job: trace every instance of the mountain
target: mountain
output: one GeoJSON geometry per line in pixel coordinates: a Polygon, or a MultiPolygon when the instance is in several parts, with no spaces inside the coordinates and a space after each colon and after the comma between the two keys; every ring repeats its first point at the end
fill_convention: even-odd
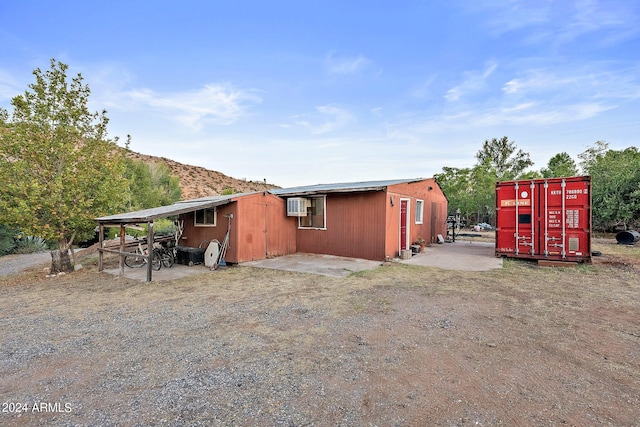
{"type": "Polygon", "coordinates": [[[182,200],[185,200],[207,196],[216,195],[220,195],[230,190],[234,193],[262,191],[280,187],[265,182],[236,179],[219,172],[200,167],[180,163],[166,158],[147,155],[131,151],[127,151],[127,156],[135,160],[140,160],[146,163],[163,163],[167,165],[171,171],[170,174],[179,178],[182,191],[182,200]]]}

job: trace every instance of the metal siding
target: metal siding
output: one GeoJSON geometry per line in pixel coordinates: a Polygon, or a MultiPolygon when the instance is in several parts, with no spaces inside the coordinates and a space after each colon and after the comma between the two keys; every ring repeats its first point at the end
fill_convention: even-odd
{"type": "MultiPolygon", "coordinates": [[[[234,223],[236,216],[236,203],[232,203],[217,208],[216,226],[196,227],[194,224],[194,212],[190,212],[180,215],[179,219],[184,221],[184,228],[182,238],[180,242],[180,246],[199,247],[206,247],[207,242],[215,239],[222,243],[227,230],[228,219],[224,215],[232,213],[235,216],[231,223],[231,229],[233,234],[235,224],[234,223]]],[[[226,260],[230,262],[235,262],[236,254],[232,244],[227,253],[226,260]]]]}
{"type": "Polygon", "coordinates": [[[227,229],[228,220],[224,215],[233,214],[231,221],[230,244],[225,258],[227,262],[236,263],[293,253],[296,251],[295,232],[295,223],[286,216],[285,200],[271,194],[255,193],[240,197],[230,204],[218,208],[216,227],[195,227],[193,211],[180,216],[185,222],[182,245],[186,246],[197,247],[203,242],[215,239],[222,242],[227,229]]]}
{"type": "Polygon", "coordinates": [[[411,243],[421,238],[428,242],[435,243],[437,234],[446,235],[446,222],[448,202],[438,183],[435,179],[426,179],[418,182],[396,184],[389,187],[388,192],[385,254],[389,257],[395,257],[399,255],[400,249],[400,198],[409,198],[409,239],[411,243]],[[416,204],[417,199],[424,200],[423,219],[422,224],[415,224],[416,204]],[[394,206],[390,205],[390,197],[394,197],[394,206]]]}
{"type": "Polygon", "coordinates": [[[550,260],[591,262],[591,177],[581,177],[556,178],[500,182],[496,184],[496,256],[550,260]]]}
{"type": "Polygon", "coordinates": [[[376,260],[384,260],[384,239],[385,207],[386,193],[382,191],[342,194],[328,194],[326,200],[326,230],[302,229],[297,229],[297,252],[316,253],[376,260]]]}
{"type": "Polygon", "coordinates": [[[237,260],[231,262],[242,262],[289,254],[295,252],[295,224],[292,218],[286,217],[286,201],[276,196],[269,194],[259,194],[238,200],[237,235],[235,240],[237,248],[237,260]]]}
{"type": "Polygon", "coordinates": [[[387,190],[328,193],[326,197],[326,230],[299,229],[297,218],[286,216],[286,199],[269,193],[256,193],[237,196],[229,205],[218,207],[217,227],[194,227],[193,211],[180,216],[185,222],[182,245],[197,247],[202,241],[215,239],[222,241],[227,228],[225,214],[233,213],[230,244],[226,259],[233,263],[299,252],[326,254],[378,260],[397,256],[399,252],[399,210],[401,197],[409,199],[409,238],[411,243],[420,237],[428,241],[438,234],[446,234],[447,200],[434,178],[409,182],[388,181],[387,190]],[[416,199],[424,200],[423,224],[415,224],[416,199]],[[390,196],[394,196],[394,207],[390,202],[390,196]],[[434,202],[437,212],[432,212],[434,202]]]}

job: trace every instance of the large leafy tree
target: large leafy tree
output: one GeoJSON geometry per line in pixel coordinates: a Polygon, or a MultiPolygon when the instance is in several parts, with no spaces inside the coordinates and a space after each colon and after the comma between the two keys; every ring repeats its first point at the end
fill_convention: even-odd
{"type": "Polygon", "coordinates": [[[529,153],[517,148],[515,141],[509,141],[508,137],[505,136],[499,139],[495,138],[484,141],[482,149],[477,152],[476,157],[479,166],[482,166],[494,173],[498,181],[512,180],[517,178],[529,167],[533,165],[529,153]]]}
{"type": "Polygon", "coordinates": [[[447,196],[451,213],[459,209],[463,218],[469,221],[473,218],[476,222],[491,221],[493,217],[495,193],[494,195],[495,177],[493,174],[488,172],[486,168],[477,165],[472,168],[463,168],[443,167],[443,173],[434,175],[447,196]]]}
{"type": "Polygon", "coordinates": [[[630,147],[623,150],[610,150],[607,142],[599,141],[578,156],[581,160],[581,167],[585,173],[590,175],[592,179],[592,203],[594,228],[605,230],[618,226],[627,228],[631,225],[637,226],[640,222],[640,151],[635,147],[630,147]]]}
{"type": "Polygon", "coordinates": [[[466,219],[474,218],[478,222],[492,222],[495,214],[495,182],[516,179],[523,176],[525,169],[533,164],[528,153],[517,149],[515,142],[509,141],[507,136],[497,139],[485,140],[482,147],[476,154],[476,165],[472,168],[459,168],[443,167],[443,174],[435,174],[436,178],[442,187],[449,200],[449,206],[453,209],[459,209],[466,219]]]}
{"type": "Polygon", "coordinates": [[[546,168],[541,169],[542,177],[547,178],[576,176],[578,173],[578,169],[576,163],[567,152],[562,152],[553,156],[549,161],[546,168]]]}
{"type": "Polygon", "coordinates": [[[72,267],[68,251],[75,238],[94,229],[96,217],[114,212],[122,208],[128,189],[127,181],[124,176],[124,163],[121,150],[114,142],[107,139],[107,112],[91,112],[87,107],[90,91],[80,74],[68,81],[67,65],[52,59],[50,71],[34,70],[36,80],[25,93],[12,98],[13,114],[1,109],[2,125],[0,137],[0,223],[18,227],[25,233],[38,236],[58,243],[58,249],[52,252],[51,272],[70,271],[72,267]]]}
{"type": "Polygon", "coordinates": [[[126,159],[126,170],[125,174],[130,181],[131,197],[128,202],[126,208],[129,211],[151,208],[171,204],[180,199],[181,195],[181,189],[179,183],[179,178],[170,175],[169,167],[162,163],[146,163],[140,160],[126,159]]]}

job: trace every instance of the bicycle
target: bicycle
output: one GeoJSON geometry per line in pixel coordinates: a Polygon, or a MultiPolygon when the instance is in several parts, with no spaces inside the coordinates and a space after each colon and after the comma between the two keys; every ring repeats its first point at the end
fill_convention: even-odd
{"type": "Polygon", "coordinates": [[[171,268],[175,262],[175,257],[173,251],[173,249],[169,248],[162,247],[160,248],[154,248],[154,259],[157,255],[160,260],[162,265],[167,268],[171,268]]]}
{"type": "MultiPolygon", "coordinates": [[[[125,265],[131,268],[139,268],[147,264],[147,260],[148,250],[142,247],[142,243],[140,240],[138,243],[138,248],[129,255],[125,255],[124,261],[125,265]]],[[[151,255],[152,268],[157,271],[161,268],[163,263],[160,255],[155,248],[151,255]]]]}

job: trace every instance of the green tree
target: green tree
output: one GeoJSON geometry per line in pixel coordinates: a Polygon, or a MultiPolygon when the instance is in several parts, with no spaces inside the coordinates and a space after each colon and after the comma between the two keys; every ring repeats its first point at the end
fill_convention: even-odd
{"type": "Polygon", "coordinates": [[[0,188],[0,223],[16,227],[28,235],[38,236],[58,243],[58,249],[52,252],[51,274],[72,269],[69,250],[75,238],[92,231],[95,227],[95,217],[112,213],[122,208],[128,190],[121,149],[112,141],[107,139],[107,111],[91,113],[87,107],[90,91],[80,74],[67,82],[67,65],[52,59],[50,71],[33,70],[36,80],[25,93],[12,98],[13,113],[11,117],[6,110],[1,110],[2,124],[0,131],[0,179],[3,184],[0,188]]]}
{"type": "Polygon", "coordinates": [[[622,225],[625,229],[632,225],[637,226],[640,222],[640,151],[635,147],[630,147],[623,150],[610,150],[607,143],[603,141],[597,141],[594,146],[579,155],[582,170],[592,178],[592,200],[593,222],[594,228],[605,230],[622,225]]]}
{"type": "Polygon", "coordinates": [[[461,168],[443,167],[443,173],[434,175],[447,197],[451,213],[459,209],[463,218],[469,221],[477,222],[490,221],[493,219],[495,194],[494,195],[495,177],[493,174],[487,172],[487,169],[479,166],[471,168],[461,168]]]}
{"type": "Polygon", "coordinates": [[[477,152],[476,157],[478,165],[493,171],[498,181],[512,180],[518,178],[520,174],[533,164],[528,153],[517,149],[515,142],[509,140],[507,135],[499,139],[495,138],[484,141],[482,149],[477,152]]]}
{"type": "Polygon", "coordinates": [[[179,200],[181,196],[181,189],[179,185],[179,178],[170,175],[170,170],[164,163],[153,163],[149,164],[140,160],[126,159],[126,170],[125,174],[129,182],[131,192],[131,196],[126,206],[127,210],[132,211],[160,206],[169,205],[179,200]]]}
{"type": "Polygon", "coordinates": [[[566,177],[578,175],[578,169],[576,163],[567,152],[561,152],[552,157],[549,161],[546,168],[541,169],[542,178],[566,177]]]}
{"type": "MultiPolygon", "coordinates": [[[[458,208],[468,221],[472,218],[477,222],[493,222],[495,217],[495,182],[515,179],[522,177],[526,168],[533,165],[529,154],[517,149],[515,142],[510,141],[506,136],[500,139],[485,140],[481,149],[476,154],[476,165],[472,168],[461,169],[448,167],[443,167],[443,173],[435,175],[449,200],[449,206],[454,210],[458,208]]],[[[528,172],[525,174],[539,175],[535,172],[528,172]]]]}

